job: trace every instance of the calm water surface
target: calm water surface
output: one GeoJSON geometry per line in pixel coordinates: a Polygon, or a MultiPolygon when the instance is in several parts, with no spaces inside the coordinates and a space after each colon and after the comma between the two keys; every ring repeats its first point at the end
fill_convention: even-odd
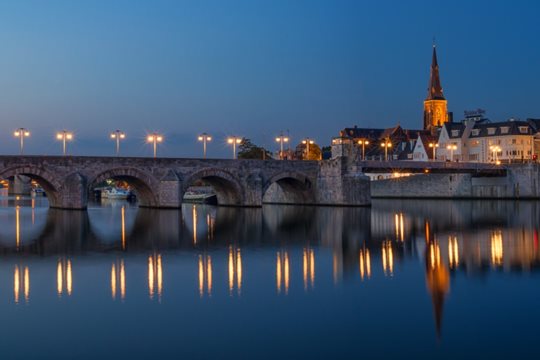
{"type": "Polygon", "coordinates": [[[87,212],[50,210],[46,200],[3,196],[0,201],[0,355],[4,358],[96,359],[101,358],[422,358],[498,358],[534,356],[540,336],[536,326],[540,320],[539,229],[540,202],[401,201],[374,201],[372,208],[351,208],[266,206],[261,209],[240,209],[185,205],[181,211],[140,209],[125,202],[94,204],[87,212]]]}

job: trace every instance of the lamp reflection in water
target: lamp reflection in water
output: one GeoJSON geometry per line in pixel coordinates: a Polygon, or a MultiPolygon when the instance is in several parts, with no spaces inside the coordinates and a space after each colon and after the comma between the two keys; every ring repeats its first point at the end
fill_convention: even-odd
{"type": "Polygon", "coordinates": [[[229,247],[228,266],[228,277],[229,293],[231,296],[235,287],[236,287],[238,296],[241,294],[242,282],[242,263],[241,250],[230,245],[229,247]]]}
{"type": "Polygon", "coordinates": [[[16,216],[16,249],[19,250],[20,246],[20,239],[21,241],[20,232],[20,206],[17,205],[15,208],[16,216]]]}
{"type": "Polygon", "coordinates": [[[393,256],[393,252],[392,245],[391,241],[386,240],[388,241],[383,241],[382,246],[382,263],[384,274],[387,276],[392,276],[393,274],[394,261],[393,256]]]}
{"type": "Polygon", "coordinates": [[[404,220],[403,213],[397,213],[394,215],[395,221],[395,235],[396,241],[400,240],[402,243],[404,240],[404,220]]]}
{"type": "Polygon", "coordinates": [[[120,259],[112,263],[111,270],[111,295],[113,300],[117,299],[117,295],[118,285],[119,285],[120,294],[120,298],[122,301],[125,300],[126,292],[126,281],[124,260],[120,259]]]}
{"type": "Polygon", "coordinates": [[[199,255],[198,267],[199,287],[199,293],[200,297],[203,297],[205,293],[209,296],[213,295],[212,294],[212,260],[210,255],[206,254],[203,255],[199,255]]]}
{"type": "Polygon", "coordinates": [[[315,261],[314,250],[310,248],[303,248],[303,274],[304,290],[312,289],[314,288],[315,272],[315,261]]]}
{"type": "Polygon", "coordinates": [[[503,248],[502,231],[498,230],[491,233],[490,241],[491,251],[491,262],[493,266],[501,266],[503,263],[503,248]]]}
{"type": "Polygon", "coordinates": [[[125,250],[126,248],[126,237],[125,218],[125,206],[122,206],[121,209],[121,244],[122,250],[125,250]]]}
{"type": "Polygon", "coordinates": [[[365,277],[370,280],[371,274],[371,262],[369,249],[363,249],[359,250],[359,268],[361,279],[363,281],[365,277]]]}
{"type": "Polygon", "coordinates": [[[193,230],[193,243],[194,245],[197,244],[197,209],[196,205],[193,205],[192,212],[193,230]]]}
{"type": "Polygon", "coordinates": [[[290,265],[289,256],[287,251],[282,250],[277,252],[276,263],[276,284],[278,295],[283,291],[286,296],[288,293],[290,281],[290,265]]]}
{"type": "Polygon", "coordinates": [[[449,262],[450,268],[454,269],[458,267],[459,263],[459,251],[457,237],[455,236],[451,236],[449,237],[448,246],[449,262]]]}
{"type": "Polygon", "coordinates": [[[14,272],[14,282],[13,286],[14,296],[14,300],[16,304],[20,302],[19,301],[20,293],[23,292],[24,296],[25,302],[28,303],[30,292],[30,277],[29,270],[28,266],[15,265],[14,272]]]}
{"type": "Polygon", "coordinates": [[[148,257],[148,282],[149,296],[151,300],[157,295],[159,301],[161,300],[163,285],[162,257],[161,254],[156,254],[154,253],[148,257]]]}
{"type": "Polygon", "coordinates": [[[70,259],[60,258],[57,262],[57,293],[60,298],[65,291],[69,297],[72,293],[73,280],[72,269],[72,263],[70,259]]]}

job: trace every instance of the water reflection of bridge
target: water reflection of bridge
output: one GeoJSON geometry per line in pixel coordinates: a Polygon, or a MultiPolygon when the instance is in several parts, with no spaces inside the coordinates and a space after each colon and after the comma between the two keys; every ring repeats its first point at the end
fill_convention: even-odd
{"type": "Polygon", "coordinates": [[[91,209],[87,213],[42,208],[27,200],[12,199],[1,211],[0,215],[9,226],[0,228],[0,253],[7,262],[14,261],[14,298],[18,301],[30,298],[33,256],[51,258],[56,271],[56,281],[59,295],[71,296],[78,256],[95,252],[110,254],[105,266],[110,270],[111,297],[115,299],[126,299],[126,280],[130,275],[124,264],[132,257],[143,255],[148,264],[148,293],[152,299],[161,299],[164,289],[164,274],[167,270],[167,252],[174,250],[188,251],[196,254],[197,279],[200,296],[210,296],[216,284],[216,274],[227,272],[227,286],[231,295],[241,296],[243,287],[248,286],[244,275],[249,273],[249,249],[256,248],[271,253],[270,261],[277,294],[288,295],[294,269],[301,269],[302,286],[306,291],[315,287],[317,280],[326,269],[319,264],[326,255],[331,257],[333,281],[356,279],[367,281],[376,273],[391,277],[399,272],[404,259],[417,259],[425,264],[425,281],[433,302],[437,327],[441,326],[444,301],[450,288],[453,273],[486,274],[491,270],[528,271],[538,268],[540,257],[537,220],[540,204],[535,202],[401,201],[376,201],[372,209],[269,206],[262,209],[244,209],[198,206],[186,206],[181,210],[165,210],[141,209],[125,206],[91,209]]]}

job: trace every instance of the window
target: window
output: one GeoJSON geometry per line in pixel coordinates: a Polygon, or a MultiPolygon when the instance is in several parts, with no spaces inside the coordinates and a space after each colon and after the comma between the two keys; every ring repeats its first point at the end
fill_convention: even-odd
{"type": "Polygon", "coordinates": [[[528,127],[526,126],[520,126],[519,128],[519,132],[523,134],[527,134],[528,132],[528,127]]]}
{"type": "Polygon", "coordinates": [[[486,129],[488,130],[488,135],[494,135],[495,133],[496,128],[490,128],[486,129]]]}
{"type": "Polygon", "coordinates": [[[501,134],[507,134],[509,132],[509,128],[508,126],[504,126],[500,128],[501,130],[501,134]]]}
{"type": "Polygon", "coordinates": [[[517,144],[517,139],[513,138],[515,139],[512,139],[512,144],[517,144]]]}
{"type": "Polygon", "coordinates": [[[452,137],[456,137],[459,136],[459,130],[453,130],[451,131],[452,137]]]}
{"type": "Polygon", "coordinates": [[[473,129],[472,131],[472,135],[474,136],[478,136],[480,132],[480,130],[478,129],[473,129]]]}

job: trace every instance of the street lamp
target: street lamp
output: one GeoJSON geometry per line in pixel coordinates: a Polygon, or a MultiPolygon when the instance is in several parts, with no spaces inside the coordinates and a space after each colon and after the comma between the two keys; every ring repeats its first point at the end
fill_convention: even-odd
{"type": "Polygon", "coordinates": [[[386,140],[380,145],[384,148],[385,152],[385,161],[388,161],[388,149],[392,147],[392,143],[388,140],[386,140]]]}
{"type": "Polygon", "coordinates": [[[206,155],[207,143],[208,142],[212,140],[212,138],[209,134],[205,133],[202,133],[202,134],[198,136],[198,141],[204,142],[203,143],[203,155],[204,159],[206,159],[206,155]]]}
{"type": "Polygon", "coordinates": [[[67,141],[71,141],[73,138],[73,134],[70,132],[66,130],[59,131],[56,135],[57,140],[61,140],[63,144],[63,155],[66,156],[67,145],[67,141]]]}
{"type": "Polygon", "coordinates": [[[303,140],[302,139],[302,144],[306,145],[306,160],[309,160],[310,150],[310,145],[316,144],[315,143],[315,141],[313,139],[307,138],[303,140]]]}
{"type": "Polygon", "coordinates": [[[116,141],[116,156],[119,156],[120,146],[120,142],[121,138],[122,140],[126,137],[125,133],[119,130],[116,130],[110,134],[110,138],[116,141]]]}
{"type": "Polygon", "coordinates": [[[236,146],[237,144],[241,144],[242,140],[243,139],[237,136],[232,136],[227,139],[228,144],[232,144],[233,148],[233,159],[235,159],[237,158],[236,151],[236,146]]]}
{"type": "Polygon", "coordinates": [[[452,145],[448,145],[447,148],[451,152],[450,161],[453,161],[453,153],[456,149],[457,151],[457,145],[453,144],[452,145]]]}
{"type": "Polygon", "coordinates": [[[20,141],[20,155],[23,155],[24,145],[24,137],[28,137],[30,136],[30,132],[27,129],[23,128],[19,128],[14,132],[14,136],[17,137],[19,137],[20,141]]]}
{"type": "Polygon", "coordinates": [[[288,137],[283,135],[283,131],[282,133],[281,131],[280,136],[276,137],[275,141],[280,143],[280,159],[284,160],[283,159],[284,143],[288,143],[289,142],[289,138],[288,137]]]}
{"type": "Polygon", "coordinates": [[[150,134],[147,137],[147,142],[153,144],[153,157],[156,158],[157,154],[157,144],[162,142],[163,140],[163,136],[155,132],[150,134]]]}
{"type": "Polygon", "coordinates": [[[438,143],[429,143],[429,147],[432,148],[433,154],[433,161],[437,160],[436,159],[436,148],[440,147],[438,143]]]}
{"type": "Polygon", "coordinates": [[[368,145],[369,145],[369,141],[364,139],[363,140],[359,140],[358,143],[360,145],[362,145],[362,160],[365,160],[365,146],[368,145]]]}

